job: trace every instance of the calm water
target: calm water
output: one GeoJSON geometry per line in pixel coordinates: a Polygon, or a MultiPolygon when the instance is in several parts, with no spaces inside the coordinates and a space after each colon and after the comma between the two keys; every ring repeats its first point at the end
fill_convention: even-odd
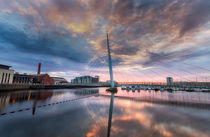
{"type": "MultiPolygon", "coordinates": [[[[106,137],[107,131],[109,109],[110,97],[105,95],[110,95],[105,92],[105,88],[100,88],[98,89],[71,89],[24,91],[0,93],[0,120],[0,137],[86,137],[106,137]]],[[[112,120],[111,137],[144,137],[148,136],[163,137],[206,137],[210,136],[210,109],[206,108],[188,107],[180,105],[179,106],[167,104],[158,104],[116,97],[114,101],[114,106],[112,120]]],[[[210,98],[208,93],[194,93],[182,92],[168,93],[170,92],[141,91],[129,92],[120,90],[116,95],[122,97],[127,96],[132,98],[166,100],[189,102],[209,103],[210,98]]]]}

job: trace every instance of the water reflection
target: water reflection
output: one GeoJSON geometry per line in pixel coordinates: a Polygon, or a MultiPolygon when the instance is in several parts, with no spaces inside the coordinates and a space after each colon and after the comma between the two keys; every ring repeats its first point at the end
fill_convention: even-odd
{"type": "MultiPolygon", "coordinates": [[[[120,104],[120,106],[114,106],[122,108],[129,105],[128,109],[122,109],[125,110],[129,110],[130,107],[133,107],[134,111],[129,111],[123,112],[127,114],[123,116],[115,115],[113,118],[113,123],[112,120],[112,112],[114,104],[113,105],[114,98],[114,94],[112,93],[110,97],[111,101],[110,102],[109,114],[108,125],[107,137],[110,137],[111,131],[113,137],[116,136],[139,136],[138,132],[135,134],[129,132],[129,130],[133,130],[133,128],[137,128],[138,130],[136,131],[141,131],[140,135],[145,136],[164,136],[168,137],[175,136],[204,136],[204,137],[208,136],[208,133],[207,134],[200,131],[201,130],[203,130],[203,128],[199,129],[197,129],[197,125],[194,127],[190,127],[183,124],[182,123],[183,116],[178,115],[176,116],[171,116],[173,117],[171,121],[169,120],[173,126],[169,125],[168,124],[161,121],[156,121],[160,119],[162,119],[158,116],[157,115],[158,118],[153,120],[155,121],[153,123],[151,120],[154,116],[153,115],[152,117],[150,113],[146,114],[143,113],[147,112],[144,110],[142,114],[142,112],[138,112],[136,108],[140,107],[135,104],[130,106],[130,101],[124,104],[120,104]],[[114,124],[114,127],[112,127],[112,124],[114,124]],[[151,121],[147,121],[149,118],[150,120],[151,121]],[[157,123],[162,123],[158,125],[157,123]],[[113,128],[113,131],[110,130],[113,128]],[[178,120],[179,122],[175,121],[178,120]]],[[[127,90],[126,89],[127,95],[124,91],[126,90],[120,90],[121,91],[117,93],[117,97],[129,97],[127,98],[119,98],[121,99],[125,99],[123,100],[128,101],[128,99],[141,98],[143,97],[145,100],[152,101],[156,100],[157,101],[161,99],[157,97],[160,96],[162,101],[166,103],[177,101],[177,98],[174,99],[174,96],[179,98],[180,103],[197,103],[202,105],[202,103],[207,103],[205,104],[209,109],[209,106],[210,100],[209,100],[208,94],[202,93],[197,93],[193,95],[199,95],[199,96],[194,97],[188,98],[188,100],[187,101],[183,101],[189,93],[185,92],[182,92],[182,98],[180,99],[176,92],[168,92],[160,91],[155,91],[148,90],[148,92],[144,90],[142,95],[140,95],[140,90],[132,90],[132,92],[131,96],[128,96],[129,90],[127,90]],[[206,95],[208,98],[204,98],[200,99],[200,95],[206,95]],[[147,93],[149,93],[150,97],[148,99],[147,93]],[[195,98],[199,99],[199,101],[195,99],[195,98]],[[167,99],[166,97],[165,95],[167,95],[167,99]],[[136,94],[134,93],[137,92],[136,94]]],[[[167,116],[162,120],[168,122],[167,116]]],[[[167,113],[171,115],[167,110],[163,113],[167,113]]],[[[108,94],[110,93],[102,92],[102,94],[108,94]]],[[[191,121],[187,119],[187,122],[191,123],[191,121]]],[[[199,120],[198,118],[197,122],[201,122],[199,120]]],[[[209,132],[208,130],[205,130],[205,132],[209,132]]],[[[150,104],[148,105],[152,106],[154,105],[150,104]]],[[[209,116],[207,120],[210,120],[209,116]]],[[[145,106],[141,107],[144,109],[145,106]]],[[[203,123],[199,125],[202,126],[203,123]]],[[[184,123],[186,119],[187,118],[185,118],[184,123]]],[[[206,125],[209,123],[205,123],[206,125]]],[[[94,134],[97,135],[97,133],[94,134]]],[[[135,102],[136,103],[136,99],[135,102]]]]}
{"type": "Polygon", "coordinates": [[[75,98],[73,97],[81,96],[85,96],[89,95],[98,94],[100,90],[96,89],[82,89],[78,90],[70,90],[70,92],[66,92],[66,90],[45,90],[27,91],[8,92],[6,92],[0,93],[0,114],[8,111],[6,110],[14,107],[12,106],[21,106],[21,104],[24,104],[24,106],[28,107],[32,106],[32,115],[34,115],[36,110],[37,104],[42,102],[43,103],[45,104],[53,102],[58,101],[58,99],[62,101],[62,99],[67,99],[65,96],[72,97],[68,99],[73,99],[75,98]],[[60,97],[61,99],[59,99],[60,97]]]}
{"type": "Polygon", "coordinates": [[[32,106],[36,106],[36,102],[39,101],[47,100],[48,99],[53,97],[51,96],[54,96],[62,94],[62,92],[57,93],[59,94],[54,94],[52,90],[40,90],[38,91],[32,91],[34,92],[30,91],[16,92],[11,92],[1,93],[0,96],[0,112],[2,112],[6,111],[9,105],[11,105],[11,106],[16,104],[21,103],[19,104],[26,102],[33,102],[34,105],[32,106]]]}
{"type": "Polygon", "coordinates": [[[108,124],[107,137],[110,137],[111,128],[112,122],[112,116],[114,101],[114,93],[111,93],[110,99],[110,103],[109,112],[108,124]]]}
{"type": "MultiPolygon", "coordinates": [[[[112,121],[111,136],[114,137],[124,136],[125,137],[129,136],[136,137],[142,136],[153,137],[151,136],[160,137],[178,137],[182,136],[187,137],[208,137],[210,134],[209,128],[210,129],[209,123],[210,121],[209,110],[203,110],[192,108],[187,108],[172,106],[159,105],[150,103],[140,102],[135,101],[126,99],[116,98],[115,97],[115,101],[113,114],[112,121]]],[[[97,126],[98,128],[94,127],[95,134],[92,130],[92,137],[101,134],[101,128],[104,126],[97,126]]]]}
{"type": "MultiPolygon", "coordinates": [[[[17,110],[24,107],[30,107],[32,111],[25,111],[9,115],[0,116],[0,129],[1,137],[35,137],[39,136],[52,137],[67,137],[71,136],[76,137],[106,137],[108,129],[108,121],[110,102],[110,96],[98,96],[98,93],[104,93],[105,89],[101,88],[99,89],[90,89],[58,90],[44,90],[42,94],[38,93],[33,93],[38,91],[25,92],[26,96],[20,95],[24,92],[15,93],[17,92],[10,93],[0,96],[1,100],[8,100],[7,111],[17,110]],[[65,101],[70,99],[75,100],[68,103],[60,103],[51,107],[43,107],[39,108],[39,106],[44,105],[52,104],[52,103],[65,101]],[[92,97],[77,100],[79,98],[86,97],[90,96],[92,97]]],[[[209,126],[210,118],[210,109],[203,109],[160,104],[144,102],[131,99],[115,97],[114,106],[112,114],[112,120],[110,134],[111,137],[134,137],[145,136],[152,137],[150,136],[161,137],[178,137],[182,136],[187,137],[208,137],[210,134],[210,124],[209,126]]],[[[131,96],[147,96],[147,94],[154,96],[165,97],[165,92],[145,92],[141,90],[140,92],[136,91],[134,92],[118,91],[117,96],[124,94],[131,96]]],[[[170,98],[174,98],[175,94],[170,98]]]]}
{"type": "Polygon", "coordinates": [[[37,105],[37,100],[35,100],[33,104],[32,115],[35,115],[35,113],[37,105]]]}
{"type": "MultiPolygon", "coordinates": [[[[146,90],[121,90],[121,88],[118,88],[118,93],[115,94],[116,97],[129,98],[136,99],[144,101],[159,102],[172,103],[176,103],[181,104],[179,103],[188,104],[206,104],[210,105],[210,93],[198,92],[192,92],[178,91],[172,92],[164,91],[146,90]]],[[[103,93],[103,89],[100,89],[100,95],[109,95],[108,93],[104,92],[103,93]]]]}

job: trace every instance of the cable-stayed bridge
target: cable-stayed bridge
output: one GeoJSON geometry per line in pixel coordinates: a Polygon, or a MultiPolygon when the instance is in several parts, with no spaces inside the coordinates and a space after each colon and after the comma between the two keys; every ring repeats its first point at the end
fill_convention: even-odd
{"type": "MultiPolygon", "coordinates": [[[[113,66],[114,80],[119,84],[115,84],[115,86],[123,86],[121,87],[130,90],[147,89],[165,91],[180,91],[178,90],[185,91],[201,91],[206,92],[210,91],[210,70],[206,66],[202,66],[198,64],[192,64],[185,61],[180,60],[181,66],[176,65],[177,60],[174,65],[169,65],[165,62],[158,59],[153,63],[151,67],[142,68],[141,64],[136,66],[131,64],[129,65],[123,62],[123,63],[116,62],[116,56],[111,60],[113,66]],[[175,81],[170,84],[166,84],[166,77],[172,77],[175,81]],[[127,67],[130,68],[132,69],[127,69],[127,67]],[[166,63],[162,65],[161,63],[166,63]],[[135,82],[140,81],[142,82],[135,82]]],[[[82,72],[82,75],[98,75],[104,80],[109,80],[108,72],[108,68],[110,60],[107,61],[107,52],[103,52],[88,63],[88,66],[84,72],[82,72]]],[[[109,55],[115,55],[111,51],[113,45],[117,44],[117,42],[107,39],[107,44],[110,44],[109,55]]],[[[164,54],[162,55],[157,55],[157,58],[168,58],[164,54]]],[[[100,83],[96,85],[104,85],[100,83]]]]}

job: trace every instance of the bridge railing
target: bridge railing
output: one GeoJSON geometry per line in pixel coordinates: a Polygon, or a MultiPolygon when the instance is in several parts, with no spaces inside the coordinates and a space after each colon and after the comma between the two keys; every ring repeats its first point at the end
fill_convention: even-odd
{"type": "Polygon", "coordinates": [[[175,84],[171,84],[169,85],[162,83],[163,84],[159,83],[161,84],[156,83],[152,83],[148,84],[149,83],[145,84],[138,84],[134,83],[122,84],[122,83],[118,85],[120,86],[124,86],[122,85],[129,86],[138,86],[142,87],[140,86],[153,87],[166,87],[170,88],[168,87],[173,88],[195,88],[206,89],[210,89],[210,86],[208,85],[189,85],[175,84]]]}

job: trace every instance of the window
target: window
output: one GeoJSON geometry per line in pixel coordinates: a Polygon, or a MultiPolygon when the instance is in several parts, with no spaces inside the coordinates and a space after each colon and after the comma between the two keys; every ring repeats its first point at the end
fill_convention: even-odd
{"type": "Polygon", "coordinates": [[[7,82],[9,85],[10,78],[10,74],[9,72],[8,78],[8,82],[7,82]]]}
{"type": "Polygon", "coordinates": [[[4,73],[3,72],[2,77],[1,83],[3,84],[4,77],[4,73]]]}
{"type": "Polygon", "coordinates": [[[13,83],[16,83],[16,76],[14,76],[13,81],[13,83]]]}
{"type": "Polygon", "coordinates": [[[8,82],[6,81],[7,79],[7,74],[6,72],[4,83],[8,82]]]}

